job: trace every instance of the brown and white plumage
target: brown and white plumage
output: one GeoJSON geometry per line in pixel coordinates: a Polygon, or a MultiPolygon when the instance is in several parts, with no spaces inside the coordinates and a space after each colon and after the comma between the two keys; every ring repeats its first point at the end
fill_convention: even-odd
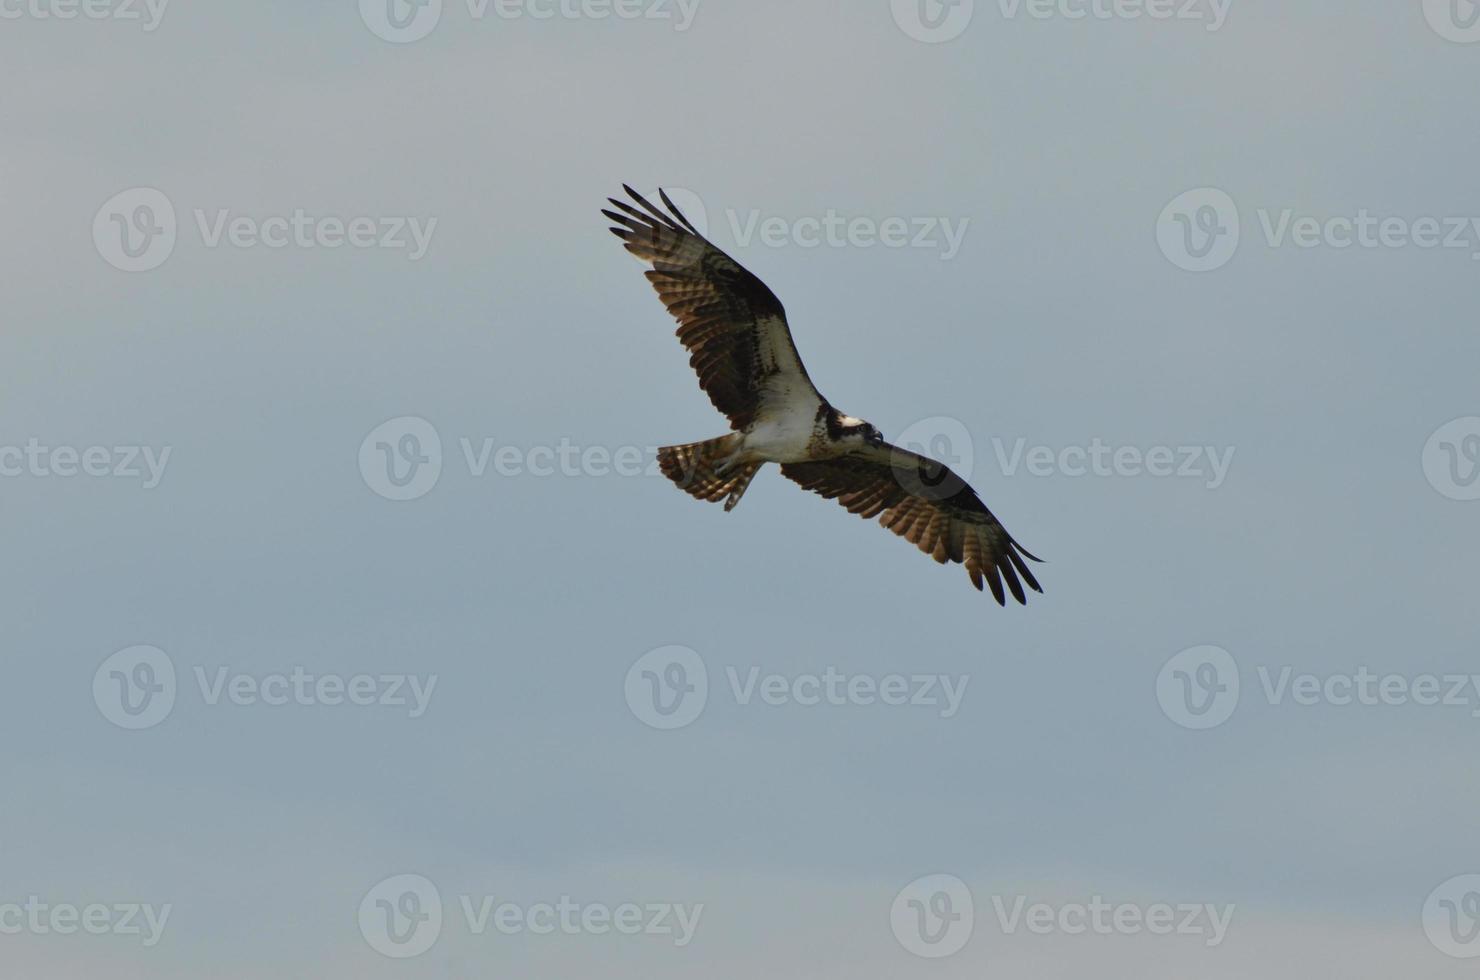
{"type": "Polygon", "coordinates": [[[963,563],[974,586],[981,591],[985,581],[1000,604],[1006,604],[1003,583],[1019,603],[1027,602],[1023,585],[1039,592],[1043,591],[1023,559],[1039,560],[1016,543],[970,486],[939,462],[886,443],[832,459],[781,464],[781,473],[804,488],[837,501],[850,512],[865,518],[878,517],[881,525],[909,541],[941,563],[963,563]]]}
{"type": "Polygon", "coordinates": [[[646,275],[679,325],[677,334],[714,406],[729,418],[733,432],[717,439],[659,449],[659,462],[665,474],[693,497],[734,507],[763,463],[777,462],[786,477],[866,518],[878,517],[881,524],[941,562],[962,563],[977,590],[988,587],[1001,605],[1009,592],[1020,603],[1026,603],[1025,587],[1042,591],[1023,559],[1038,561],[1015,541],[966,483],[941,463],[885,442],[872,424],[840,414],[813,386],[794,344],[781,302],[764,283],[703,237],[661,190],[667,214],[624,185],[636,206],[611,198],[614,210],[603,210],[627,249],[652,267],[646,275]]]}
{"type": "Polygon", "coordinates": [[[624,188],[642,210],[615,199],[609,199],[618,211],[602,211],[618,226],[611,228],[629,251],[654,267],[646,274],[665,306],[679,323],[677,335],[688,351],[704,392],[738,431],[752,424],[763,400],[779,400],[792,393],[822,400],[810,380],[793,343],[782,304],[772,291],[760,280],[699,234],[661,190],[660,195],[672,214],[668,216],[624,184],[624,188]]]}

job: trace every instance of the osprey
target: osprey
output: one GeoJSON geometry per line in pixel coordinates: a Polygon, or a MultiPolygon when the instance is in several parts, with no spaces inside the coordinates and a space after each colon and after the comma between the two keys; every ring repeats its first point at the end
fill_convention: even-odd
{"type": "Polygon", "coordinates": [[[679,325],[677,332],[713,405],[728,417],[732,432],[716,439],[658,449],[661,471],[689,495],[733,509],[765,462],[780,463],[782,475],[865,518],[878,517],[881,524],[941,562],[962,563],[977,591],[988,585],[999,604],[1005,605],[1004,583],[1018,603],[1026,603],[1024,586],[1043,591],[1023,560],[1040,561],[1017,543],[971,488],[942,463],[887,443],[873,424],[838,412],[814,387],[797,353],[781,302],[762,281],[704,238],[660,189],[667,214],[624,184],[636,206],[611,198],[615,210],[603,210],[626,249],[653,267],[645,274],[679,325]]]}

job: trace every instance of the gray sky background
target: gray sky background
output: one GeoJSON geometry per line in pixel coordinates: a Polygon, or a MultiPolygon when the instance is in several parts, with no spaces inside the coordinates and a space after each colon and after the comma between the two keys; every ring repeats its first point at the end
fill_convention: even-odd
{"type": "Polygon", "coordinates": [[[1463,249],[1272,245],[1260,217],[1480,217],[1473,102],[1480,48],[1442,35],[1419,0],[1233,1],[1225,20],[1071,19],[979,0],[964,32],[942,44],[912,38],[887,3],[700,2],[691,21],[476,16],[449,0],[428,37],[404,44],[378,38],[354,3],[174,4],[158,22],[59,20],[13,5],[0,25],[0,212],[6,319],[0,334],[0,447],[171,447],[163,478],[0,476],[6,683],[0,696],[0,902],[170,904],[158,943],[127,935],[0,934],[6,975],[62,978],[697,977],[1462,977],[1474,966],[1439,949],[1422,911],[1454,877],[1480,872],[1479,688],[1455,706],[1270,703],[1259,673],[1437,675],[1475,672],[1480,503],[1427,477],[1450,421],[1480,415],[1479,227],[1463,249]],[[656,298],[597,211],[622,184],[680,187],[702,200],[712,236],[781,296],[813,378],[833,403],[895,437],[957,420],[974,486],[1040,565],[1046,595],[1005,611],[905,544],[765,470],[731,515],[650,476],[472,474],[460,446],[648,448],[722,433],[656,298]],[[514,903],[703,903],[692,943],[657,935],[472,935],[458,907],[463,894],[514,903]],[[1084,902],[1233,904],[1227,937],[1005,933],[991,901],[1084,902]],[[194,213],[437,219],[424,257],[393,249],[206,246],[194,213]],[[969,676],[955,716],[925,706],[737,704],[725,667],[745,673],[969,676]],[[424,715],[393,706],[208,704],[193,669],[263,678],[276,673],[437,675],[424,715]],[[959,250],[736,242],[731,216],[797,222],[828,215],[968,222],[959,250]],[[1226,479],[1032,473],[1000,463],[1013,446],[1085,447],[1232,449],[1226,479]],[[440,939],[414,959],[382,956],[356,925],[361,899],[383,879],[411,872],[435,882],[446,907],[440,939]],[[443,443],[441,478],[419,500],[385,500],[360,474],[360,444],[380,423],[413,415],[433,424],[443,443]],[[121,272],[93,241],[94,217],[115,194],[143,186],[163,192],[179,219],[174,251],[152,271],[121,272]],[[174,710],[144,731],[114,725],[93,694],[94,674],[114,652],[142,643],[165,651],[179,675],[174,710]],[[629,666],[668,644],[692,648],[708,666],[709,703],[687,728],[651,729],[623,693],[629,666]],[[920,959],[897,936],[890,903],[917,878],[959,877],[976,901],[972,938],[953,957],[920,959]],[[1158,698],[1158,675],[1174,654],[1208,644],[1231,654],[1243,689],[1231,717],[1207,731],[1184,728],[1158,698]],[[1213,272],[1185,272],[1157,244],[1162,209],[1196,188],[1222,189],[1241,219],[1238,252],[1213,272]]]}

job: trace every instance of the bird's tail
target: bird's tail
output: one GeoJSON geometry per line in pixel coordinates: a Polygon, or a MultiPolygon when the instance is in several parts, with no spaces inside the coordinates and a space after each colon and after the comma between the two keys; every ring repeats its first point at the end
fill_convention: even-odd
{"type": "Polygon", "coordinates": [[[763,463],[731,462],[733,456],[741,447],[741,436],[737,433],[701,442],[659,448],[658,461],[663,473],[681,489],[698,499],[714,502],[724,500],[726,512],[734,508],[763,463]],[[727,467],[717,473],[716,468],[728,463],[727,467]]]}

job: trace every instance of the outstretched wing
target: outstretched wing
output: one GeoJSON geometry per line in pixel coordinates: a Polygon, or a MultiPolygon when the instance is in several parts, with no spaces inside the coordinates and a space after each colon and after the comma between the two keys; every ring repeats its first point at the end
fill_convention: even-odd
{"type": "Polygon", "coordinates": [[[783,405],[798,397],[821,403],[794,346],[781,302],[763,282],[705,239],[661,191],[662,200],[671,213],[665,214],[625,184],[624,188],[640,208],[609,198],[615,209],[601,212],[617,225],[610,230],[624,241],[626,249],[653,266],[646,275],[679,325],[677,335],[691,355],[690,362],[715,407],[727,416],[735,429],[745,429],[767,404],[783,405]]]}
{"type": "Polygon", "coordinates": [[[881,524],[941,562],[964,563],[973,584],[979,591],[988,585],[999,604],[1005,605],[1004,583],[1018,603],[1026,603],[1024,584],[1041,594],[1042,590],[1023,559],[1040,561],[1016,543],[968,484],[941,463],[885,443],[877,447],[829,460],[782,464],[782,473],[805,488],[837,502],[863,518],[879,517],[881,524]]]}

